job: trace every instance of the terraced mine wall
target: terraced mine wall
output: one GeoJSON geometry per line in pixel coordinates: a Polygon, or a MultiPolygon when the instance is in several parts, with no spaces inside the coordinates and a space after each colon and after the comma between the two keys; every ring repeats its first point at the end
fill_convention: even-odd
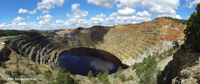
{"type": "Polygon", "coordinates": [[[39,35],[32,38],[22,38],[24,37],[19,38],[13,43],[11,44],[11,48],[17,52],[18,53],[34,61],[39,64],[46,64],[54,66],[58,63],[58,58],[60,54],[61,53],[68,50],[75,48],[80,48],[80,47],[96,49],[104,51],[109,53],[117,57],[123,63],[127,65],[132,65],[136,62],[141,62],[144,58],[152,55],[157,53],[161,53],[173,47],[173,41],[177,41],[180,45],[184,43],[184,36],[183,31],[186,27],[186,25],[179,23],[175,22],[171,20],[160,18],[162,19],[156,19],[152,21],[141,24],[138,24],[122,26],[109,27],[95,26],[94,27],[85,29],[81,28],[76,29],[72,30],[64,30],[56,33],[58,34],[53,36],[55,37],[44,37],[39,35]]]}
{"type": "Polygon", "coordinates": [[[9,60],[9,56],[11,52],[11,51],[8,47],[4,47],[4,48],[0,50],[0,62],[5,62],[3,61],[9,60]]]}

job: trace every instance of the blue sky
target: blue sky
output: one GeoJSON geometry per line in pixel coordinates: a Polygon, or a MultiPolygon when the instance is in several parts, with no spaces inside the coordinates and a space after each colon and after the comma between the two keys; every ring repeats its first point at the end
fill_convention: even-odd
{"type": "Polygon", "coordinates": [[[157,17],[161,17],[166,16],[182,19],[188,19],[188,18],[192,12],[196,12],[194,8],[196,4],[200,2],[200,0],[0,0],[0,29],[11,29],[26,30],[31,29],[42,30],[65,29],[71,29],[79,27],[90,27],[96,25],[110,26],[117,25],[121,25],[138,23],[152,20],[157,17]]]}

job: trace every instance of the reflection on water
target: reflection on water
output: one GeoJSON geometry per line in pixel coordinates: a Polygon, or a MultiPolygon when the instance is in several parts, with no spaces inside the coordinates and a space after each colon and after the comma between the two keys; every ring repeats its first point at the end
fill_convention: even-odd
{"type": "Polygon", "coordinates": [[[84,56],[79,56],[66,54],[62,54],[64,55],[59,56],[59,66],[63,68],[64,68],[69,71],[73,74],[78,74],[86,76],[88,73],[90,69],[93,73],[95,77],[99,72],[103,72],[107,70],[109,70],[110,73],[113,73],[117,71],[118,67],[117,65],[113,64],[113,63],[108,61],[101,58],[94,57],[84,56]]]}

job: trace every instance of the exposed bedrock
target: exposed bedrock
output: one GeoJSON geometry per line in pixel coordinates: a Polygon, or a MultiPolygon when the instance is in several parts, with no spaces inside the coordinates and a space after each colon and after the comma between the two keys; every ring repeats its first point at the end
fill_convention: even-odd
{"type": "Polygon", "coordinates": [[[0,52],[0,62],[3,62],[9,60],[9,56],[11,52],[11,51],[8,47],[4,47],[0,52]]]}
{"type": "MultiPolygon", "coordinates": [[[[180,71],[189,67],[190,67],[194,66],[198,64],[200,60],[199,61],[200,53],[192,53],[184,51],[186,50],[190,50],[188,49],[180,49],[174,54],[173,59],[173,60],[168,63],[168,64],[162,72],[162,76],[161,74],[158,78],[158,84],[171,84],[173,79],[178,76],[182,75],[182,78],[186,78],[185,79],[189,78],[191,72],[186,73],[182,74],[181,75],[180,71]]],[[[184,81],[178,80],[178,77],[175,84],[181,84],[183,83],[180,83],[184,81]]],[[[193,69],[199,71],[198,68],[193,69]]],[[[189,83],[187,84],[191,84],[193,83],[189,83]]],[[[195,82],[194,84],[196,84],[195,82]]]]}
{"type": "Polygon", "coordinates": [[[40,64],[54,64],[58,63],[58,56],[64,51],[66,51],[72,49],[80,48],[80,47],[96,49],[104,51],[109,53],[117,58],[124,64],[128,65],[132,65],[136,62],[141,62],[144,58],[157,53],[161,53],[173,47],[173,41],[177,41],[180,45],[184,43],[184,36],[183,31],[186,27],[187,26],[180,23],[177,23],[171,20],[165,19],[161,18],[163,19],[155,19],[155,20],[138,25],[139,24],[122,26],[108,27],[97,26],[90,28],[85,29],[79,28],[79,29],[59,31],[54,37],[44,37],[39,35],[34,37],[35,38],[18,38],[11,46],[12,49],[26,57],[40,64]]]}

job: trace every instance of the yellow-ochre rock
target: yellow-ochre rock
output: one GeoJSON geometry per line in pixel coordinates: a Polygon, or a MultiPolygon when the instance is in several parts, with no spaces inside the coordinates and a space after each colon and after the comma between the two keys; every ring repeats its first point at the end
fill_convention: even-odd
{"type": "Polygon", "coordinates": [[[12,49],[26,57],[40,64],[54,64],[58,63],[58,58],[60,53],[64,51],[69,50],[75,48],[83,47],[97,49],[108,52],[109,53],[117,57],[123,63],[127,65],[132,65],[136,62],[140,62],[146,57],[153,55],[157,53],[161,53],[173,47],[173,41],[177,41],[180,45],[184,43],[184,35],[183,31],[186,27],[186,25],[179,23],[173,21],[168,19],[160,18],[161,19],[156,19],[152,21],[140,24],[134,24],[122,26],[122,25],[118,26],[110,27],[95,26],[90,28],[86,28],[82,29],[82,28],[70,30],[65,30],[57,32],[55,36],[53,37],[46,37],[36,36],[33,38],[20,38],[15,41],[11,46],[12,49]]]}

